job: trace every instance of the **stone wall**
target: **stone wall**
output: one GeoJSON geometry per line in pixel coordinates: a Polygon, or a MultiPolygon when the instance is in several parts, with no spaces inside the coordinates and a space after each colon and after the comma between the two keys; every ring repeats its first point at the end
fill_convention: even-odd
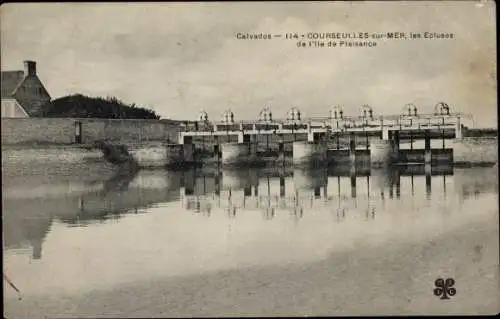
{"type": "Polygon", "coordinates": [[[468,137],[461,140],[454,140],[452,145],[454,162],[457,163],[498,163],[498,138],[494,137],[488,138],[481,137],[483,138],[468,137]]]}
{"type": "Polygon", "coordinates": [[[26,165],[36,163],[40,164],[45,163],[53,163],[57,162],[62,163],[70,163],[74,164],[78,163],[89,162],[99,159],[103,157],[102,151],[96,148],[92,149],[87,149],[79,147],[66,146],[54,147],[32,148],[24,147],[20,148],[16,147],[8,147],[2,148],[2,168],[13,166],[26,165]]]}
{"type": "Polygon", "coordinates": [[[75,126],[77,122],[81,122],[81,129],[82,143],[89,144],[99,139],[107,139],[124,143],[138,143],[150,141],[165,141],[169,140],[176,141],[178,133],[180,129],[179,123],[175,121],[143,120],[139,120],[89,119],[60,118],[2,118],[1,129],[2,145],[38,143],[45,144],[71,144],[75,143],[76,130],[75,126]]]}

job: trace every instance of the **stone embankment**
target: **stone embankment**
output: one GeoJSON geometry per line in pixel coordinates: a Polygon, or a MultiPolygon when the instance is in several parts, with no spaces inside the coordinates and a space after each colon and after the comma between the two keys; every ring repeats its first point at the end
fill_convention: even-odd
{"type": "MultiPolygon", "coordinates": [[[[113,165],[121,165],[129,163],[142,168],[151,167],[176,167],[197,162],[208,164],[217,162],[216,157],[207,155],[201,157],[193,152],[193,145],[168,144],[163,142],[133,143],[123,143],[106,140],[98,140],[91,144],[85,145],[40,145],[36,146],[20,145],[10,145],[2,147],[2,164],[3,168],[12,166],[21,167],[35,163],[39,165],[45,163],[57,164],[98,163],[106,162],[113,165]]],[[[469,137],[453,141],[451,147],[453,164],[460,165],[490,165],[498,162],[498,139],[494,137],[469,137]]],[[[279,156],[271,158],[259,156],[255,158],[246,157],[238,158],[243,162],[247,160],[260,165],[264,162],[279,164],[291,164],[291,158],[286,153],[279,156]]],[[[330,152],[330,149],[326,154],[328,163],[340,165],[342,161],[336,160],[337,153],[343,151],[330,152]]],[[[369,156],[362,156],[355,161],[369,160],[369,156]]],[[[218,160],[225,160],[228,155],[222,156],[218,160]]]]}

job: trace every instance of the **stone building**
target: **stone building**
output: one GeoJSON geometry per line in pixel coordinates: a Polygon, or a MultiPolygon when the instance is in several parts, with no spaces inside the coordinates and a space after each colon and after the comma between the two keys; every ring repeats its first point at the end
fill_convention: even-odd
{"type": "Polygon", "coordinates": [[[24,70],[12,71],[1,71],[1,117],[5,118],[34,117],[38,116],[43,106],[51,100],[51,97],[39,78],[37,74],[35,61],[24,61],[24,70]]]}

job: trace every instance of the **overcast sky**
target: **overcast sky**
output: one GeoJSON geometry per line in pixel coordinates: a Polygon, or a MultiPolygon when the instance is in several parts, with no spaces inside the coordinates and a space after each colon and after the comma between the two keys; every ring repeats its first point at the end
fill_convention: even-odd
{"type": "Polygon", "coordinates": [[[291,106],[295,106],[308,116],[328,115],[330,106],[342,104],[346,113],[359,114],[359,107],[364,104],[372,105],[376,114],[399,114],[406,103],[415,103],[421,112],[432,111],[436,102],[443,101],[459,112],[474,113],[476,126],[496,126],[496,78],[495,9],[493,2],[462,2],[456,2],[274,3],[156,3],[146,4],[118,3],[96,4],[9,4],[1,6],[1,70],[22,69],[22,61],[26,59],[36,60],[39,75],[54,99],[74,92],[95,96],[115,96],[125,101],[154,109],[164,117],[179,119],[195,119],[202,108],[218,120],[222,111],[231,108],[237,119],[254,119],[263,106],[269,105],[276,117],[282,117],[291,106]],[[236,33],[311,32],[392,32],[453,32],[456,38],[450,40],[381,41],[373,48],[297,48],[294,41],[278,40],[236,40],[236,33]]]}

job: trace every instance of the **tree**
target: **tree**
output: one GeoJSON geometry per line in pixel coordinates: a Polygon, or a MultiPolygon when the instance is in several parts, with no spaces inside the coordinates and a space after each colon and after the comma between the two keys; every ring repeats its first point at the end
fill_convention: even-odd
{"type": "Polygon", "coordinates": [[[137,106],[135,103],[127,104],[115,97],[90,97],[79,94],[74,94],[56,99],[46,104],[42,109],[38,117],[55,117],[59,118],[63,117],[80,118],[99,118],[122,119],[160,119],[160,117],[155,111],[137,106]]]}

